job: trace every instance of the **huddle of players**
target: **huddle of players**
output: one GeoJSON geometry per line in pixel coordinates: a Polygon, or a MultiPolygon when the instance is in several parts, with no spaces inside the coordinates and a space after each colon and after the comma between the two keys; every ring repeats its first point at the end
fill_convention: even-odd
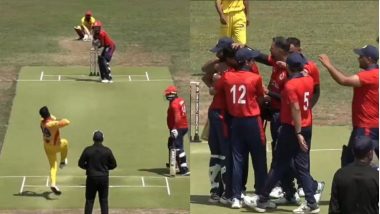
{"type": "Polygon", "coordinates": [[[300,52],[300,41],[296,38],[275,37],[272,41],[269,56],[247,47],[236,44],[229,38],[221,38],[218,43],[211,51],[216,53],[218,59],[205,64],[202,69],[205,73],[202,79],[210,89],[210,94],[214,96],[208,112],[209,124],[209,145],[211,153],[210,165],[211,196],[209,202],[231,204],[231,208],[242,208],[242,200],[247,205],[252,207],[258,212],[265,212],[267,208],[275,208],[276,204],[269,200],[269,194],[276,185],[281,185],[285,194],[281,201],[299,204],[299,198],[295,198],[296,192],[293,181],[296,176],[302,185],[307,203],[300,206],[293,212],[302,213],[306,210],[312,213],[319,213],[318,203],[324,186],[324,182],[318,183],[310,176],[309,155],[311,142],[312,118],[311,110],[319,98],[319,71],[314,62],[308,60],[300,52]],[[270,121],[273,157],[270,174],[267,172],[266,149],[266,142],[263,125],[263,119],[270,121]],[[252,197],[242,195],[245,189],[248,173],[248,157],[250,153],[255,177],[255,192],[258,196],[252,197]],[[272,74],[267,89],[264,85],[257,66],[254,62],[258,62],[272,66],[272,74]],[[270,112],[266,116],[262,112],[270,112]]]}

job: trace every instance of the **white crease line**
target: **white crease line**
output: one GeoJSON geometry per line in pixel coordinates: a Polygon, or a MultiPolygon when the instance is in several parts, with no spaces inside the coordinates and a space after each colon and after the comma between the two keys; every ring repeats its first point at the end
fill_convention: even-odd
{"type": "MultiPolygon", "coordinates": [[[[46,187],[49,187],[49,176],[47,176],[46,183],[46,187]]],[[[28,177],[29,177],[29,176],[28,175],[28,177]]]]}
{"type": "Polygon", "coordinates": [[[21,189],[20,187],[20,192],[18,193],[22,193],[25,185],[26,178],[24,175],[22,182],[21,189]]]}
{"type": "MultiPolygon", "coordinates": [[[[108,187],[113,188],[140,188],[143,186],[127,185],[111,185],[108,187]]],[[[84,185],[58,185],[62,188],[82,188],[87,187],[84,185]]],[[[149,185],[144,187],[151,188],[167,188],[167,186],[157,185],[149,185]]],[[[40,185],[24,185],[24,187],[44,187],[46,186],[40,185]]]]}
{"type": "Polygon", "coordinates": [[[151,80],[149,78],[148,72],[145,72],[147,81],[151,80]]]}
{"type": "Polygon", "coordinates": [[[61,75],[58,75],[58,81],[61,81],[61,75]]]}
{"type": "Polygon", "coordinates": [[[42,81],[43,80],[44,72],[45,71],[41,71],[40,77],[40,81],[42,81]]]}
{"type": "MultiPolygon", "coordinates": [[[[134,80],[132,81],[131,77],[129,77],[129,80],[114,80],[113,78],[114,83],[116,82],[171,82],[174,80],[170,79],[153,79],[155,80],[150,79],[149,81],[147,80],[134,80]]],[[[58,80],[44,80],[28,79],[22,79],[18,80],[15,81],[19,82],[58,82],[60,81],[58,80]]],[[[97,80],[95,79],[80,79],[76,80],[68,79],[63,79],[59,82],[83,82],[87,80],[93,82],[97,80]]],[[[14,80],[10,81],[6,81],[0,80],[0,82],[11,82],[14,80]]]]}
{"type": "Polygon", "coordinates": [[[145,186],[145,184],[144,177],[141,177],[142,185],[144,188],[145,186]]]}
{"type": "Polygon", "coordinates": [[[171,194],[169,184],[167,177],[165,177],[166,184],[167,192],[170,197],[171,194]]]}
{"type": "Polygon", "coordinates": [[[128,75],[129,81],[131,81],[131,77],[132,76],[128,75]]]}

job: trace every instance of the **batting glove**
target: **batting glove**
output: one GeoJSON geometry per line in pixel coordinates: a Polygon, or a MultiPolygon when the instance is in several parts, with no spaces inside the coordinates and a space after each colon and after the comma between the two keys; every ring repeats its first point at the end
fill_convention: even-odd
{"type": "Polygon", "coordinates": [[[177,129],[172,129],[170,132],[171,137],[175,138],[175,140],[178,136],[178,132],[177,129]]]}

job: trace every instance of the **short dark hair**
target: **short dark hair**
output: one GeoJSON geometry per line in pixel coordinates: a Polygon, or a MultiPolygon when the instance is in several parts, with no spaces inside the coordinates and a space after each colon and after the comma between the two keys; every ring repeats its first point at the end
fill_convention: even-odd
{"type": "Polygon", "coordinates": [[[277,36],[277,37],[272,38],[272,40],[275,46],[287,52],[288,52],[290,48],[290,44],[288,43],[287,39],[281,36],[277,36]]]}
{"type": "Polygon", "coordinates": [[[228,57],[231,58],[235,57],[236,51],[236,50],[231,47],[227,48],[224,48],[223,51],[223,56],[224,58],[228,57]]]}
{"type": "Polygon", "coordinates": [[[289,45],[291,44],[295,46],[296,47],[301,47],[301,42],[298,38],[294,37],[289,37],[288,36],[287,41],[289,44],[289,45]]]}
{"type": "Polygon", "coordinates": [[[39,113],[42,118],[46,119],[50,117],[50,113],[47,106],[44,106],[40,108],[39,113]]]}

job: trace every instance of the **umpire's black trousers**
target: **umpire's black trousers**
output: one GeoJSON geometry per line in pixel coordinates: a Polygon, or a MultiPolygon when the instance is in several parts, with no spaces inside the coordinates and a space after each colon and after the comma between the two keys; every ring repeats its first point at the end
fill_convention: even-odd
{"type": "Polygon", "coordinates": [[[101,214],[108,214],[108,196],[109,180],[108,176],[87,176],[86,183],[86,197],[85,210],[85,214],[91,214],[93,209],[94,199],[95,201],[96,193],[98,192],[99,201],[101,209],[101,214]]]}

